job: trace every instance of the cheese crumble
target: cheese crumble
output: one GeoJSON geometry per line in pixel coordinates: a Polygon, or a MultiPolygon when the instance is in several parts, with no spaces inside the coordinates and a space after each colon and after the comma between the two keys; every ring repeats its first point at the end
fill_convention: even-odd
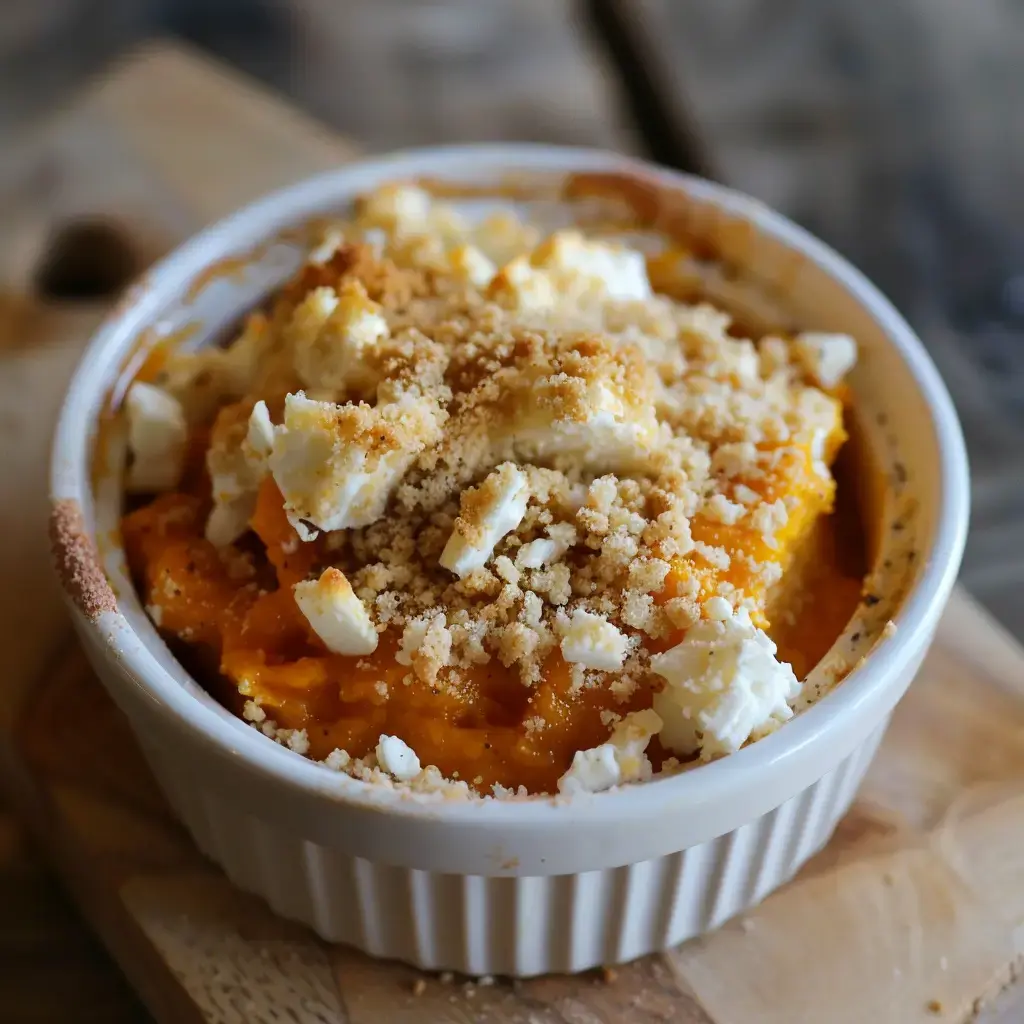
{"type": "Polygon", "coordinates": [[[173,492],[182,479],[188,439],[204,437],[209,494],[169,494],[149,510],[157,537],[188,536],[185,568],[146,565],[147,608],[164,631],[212,647],[245,701],[245,718],[265,734],[358,779],[459,795],[596,792],[649,777],[670,756],[707,760],[736,750],[788,720],[802,687],[768,635],[771,600],[818,518],[831,510],[836,485],[829,468],[844,438],[840,385],[857,358],[856,343],[845,335],[809,332],[791,338],[742,338],[724,311],[656,293],[642,251],[574,229],[548,235],[506,213],[475,224],[416,185],[385,186],[360,200],[351,219],[329,225],[297,277],[222,350],[173,356],[157,381],[133,383],[126,396],[132,491],[173,492]],[[208,587],[174,611],[187,569],[208,587]]]}

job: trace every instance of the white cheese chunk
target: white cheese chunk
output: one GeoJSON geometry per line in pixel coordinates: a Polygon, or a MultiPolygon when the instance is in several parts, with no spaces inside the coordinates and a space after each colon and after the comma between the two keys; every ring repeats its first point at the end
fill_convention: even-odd
{"type": "Polygon", "coordinates": [[[342,228],[335,226],[331,226],[324,233],[320,241],[309,253],[308,262],[312,264],[322,265],[327,263],[344,243],[344,234],[342,228]]]}
{"type": "Polygon", "coordinates": [[[364,655],[372,653],[378,645],[378,635],[364,605],[354,593],[346,577],[338,568],[328,567],[317,580],[304,581],[294,585],[293,590],[296,603],[314,631],[332,653],[347,655],[364,655]]]}
{"type": "Polygon", "coordinates": [[[460,506],[460,514],[439,560],[441,565],[461,578],[484,566],[492,554],[495,546],[503,537],[517,528],[525,516],[530,492],[527,476],[512,463],[506,462],[497,467],[480,485],[463,493],[460,506]]]}
{"type": "Polygon", "coordinates": [[[376,747],[376,754],[379,767],[400,781],[410,781],[420,774],[421,766],[419,759],[414,750],[397,736],[390,736],[382,734],[376,747]]]}
{"type": "Polygon", "coordinates": [[[252,461],[268,459],[273,447],[274,435],[274,427],[265,401],[261,400],[254,404],[249,420],[246,437],[246,443],[248,447],[247,457],[252,461]]]}
{"type": "Polygon", "coordinates": [[[563,231],[554,234],[531,253],[517,256],[504,265],[491,281],[490,294],[496,300],[523,313],[548,309],[558,305],[576,306],[588,300],[641,301],[652,297],[644,256],[640,252],[601,241],[586,240],[579,232],[563,231]]]}
{"type": "Polygon", "coordinates": [[[423,189],[409,184],[390,184],[376,189],[361,200],[357,211],[359,226],[384,228],[398,235],[424,232],[427,228],[431,215],[432,201],[429,193],[423,189]]]}
{"type": "Polygon", "coordinates": [[[339,293],[327,286],[312,289],[296,307],[284,332],[285,342],[291,348],[295,369],[303,383],[310,388],[333,390],[355,389],[361,391],[372,389],[377,377],[373,356],[380,343],[389,337],[389,328],[381,307],[370,299],[360,281],[345,282],[339,293]]]}
{"type": "Polygon", "coordinates": [[[188,432],[184,409],[177,399],[163,389],[137,380],[129,387],[124,401],[128,430],[128,445],[132,460],[127,472],[126,487],[133,492],[171,491],[178,483],[184,467],[188,432]]]}
{"type": "Polygon", "coordinates": [[[572,292],[581,286],[595,289],[604,297],[616,300],[644,300],[652,296],[645,259],[641,252],[606,242],[586,239],[581,233],[573,231],[561,231],[554,234],[531,254],[530,260],[533,266],[551,272],[563,292],[572,292]]]}
{"type": "Polygon", "coordinates": [[[435,681],[439,672],[451,662],[452,636],[447,626],[445,613],[439,612],[433,615],[415,616],[406,622],[398,649],[395,654],[395,661],[400,665],[413,667],[417,676],[431,683],[435,681]]]}
{"type": "Polygon", "coordinates": [[[527,396],[517,403],[511,426],[510,442],[515,453],[525,461],[556,465],[573,464],[595,472],[615,472],[641,465],[658,444],[660,433],[654,404],[645,402],[644,395],[626,395],[615,381],[582,380],[573,393],[567,390],[564,373],[537,379],[527,396]]]}
{"type": "Polygon", "coordinates": [[[560,644],[563,657],[567,662],[580,664],[587,668],[609,671],[621,670],[627,646],[627,636],[601,616],[577,608],[573,613],[560,644]]]}
{"type": "Polygon", "coordinates": [[[746,741],[764,736],[792,717],[792,705],[802,689],[790,666],[775,657],[777,648],[764,631],[754,626],[744,607],[723,618],[725,608],[709,601],[704,608],[712,616],[691,627],[679,645],[650,659],[652,671],[666,679],[666,687],[654,696],[653,707],[665,723],[659,737],[664,745],[676,753],[688,756],[699,749],[703,760],[738,751],[746,741]]]}
{"type": "Polygon", "coordinates": [[[645,752],[651,738],[662,730],[662,720],[652,709],[627,714],[615,727],[608,741],[594,748],[575,752],[571,767],[558,779],[558,790],[565,795],[581,792],[601,792],[620,784],[644,780],[652,775],[652,767],[645,752]]]}
{"type": "Polygon", "coordinates": [[[525,223],[508,210],[500,209],[488,216],[473,228],[472,235],[474,244],[479,247],[488,258],[500,265],[504,265],[521,253],[527,252],[536,246],[540,236],[538,230],[534,225],[525,223]]]}
{"type": "Polygon", "coordinates": [[[463,244],[456,247],[448,254],[448,258],[452,272],[458,277],[479,288],[484,288],[492,281],[497,269],[493,263],[475,246],[463,244]]]}
{"type": "Polygon", "coordinates": [[[216,547],[221,548],[234,543],[247,531],[255,508],[255,495],[251,499],[241,498],[225,503],[214,503],[207,520],[204,533],[206,539],[216,547]]]}
{"type": "Polygon", "coordinates": [[[268,459],[273,443],[274,429],[265,402],[261,401],[254,405],[246,420],[239,416],[245,406],[227,407],[215,422],[206,459],[212,487],[213,506],[205,528],[206,538],[218,548],[235,542],[247,529],[254,511],[259,487],[268,470],[268,459]]]}
{"type": "Polygon", "coordinates": [[[532,266],[527,255],[517,257],[504,266],[492,279],[488,292],[489,296],[505,306],[520,312],[528,312],[549,309],[555,305],[557,297],[556,285],[549,274],[532,266]]]}
{"type": "Polygon", "coordinates": [[[560,792],[564,793],[587,792],[600,792],[614,787],[623,780],[616,756],[616,751],[611,743],[605,743],[592,748],[575,752],[571,766],[559,779],[557,784],[560,792]]]}
{"type": "Polygon", "coordinates": [[[834,389],[857,362],[857,347],[853,337],[839,333],[804,332],[796,336],[794,350],[798,360],[817,386],[827,390],[834,389]]]}
{"type": "Polygon", "coordinates": [[[516,554],[515,565],[521,569],[537,569],[555,560],[558,552],[558,546],[555,541],[549,538],[538,538],[521,546],[516,554]]]}
{"type": "Polygon", "coordinates": [[[328,531],[370,525],[382,516],[390,496],[417,454],[439,438],[444,415],[436,399],[406,393],[396,401],[373,407],[349,403],[343,406],[310,400],[300,392],[286,397],[284,420],[276,429],[269,467],[285,499],[285,513],[304,541],[314,538],[318,530],[328,531]]]}
{"type": "Polygon", "coordinates": [[[219,409],[228,403],[240,400],[254,389],[256,379],[263,371],[268,354],[276,339],[276,332],[270,327],[267,316],[255,312],[248,317],[240,335],[226,348],[210,346],[196,350],[171,348],[163,370],[164,388],[180,401],[190,424],[201,424],[213,418],[219,409]]]}

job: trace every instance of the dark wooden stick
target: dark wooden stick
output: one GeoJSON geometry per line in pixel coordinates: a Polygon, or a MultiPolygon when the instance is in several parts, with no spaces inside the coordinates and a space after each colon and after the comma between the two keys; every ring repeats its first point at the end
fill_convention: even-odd
{"type": "Polygon", "coordinates": [[[672,87],[670,76],[666,74],[658,48],[652,42],[642,15],[630,0],[578,0],[578,21],[605,51],[617,74],[622,100],[650,158],[664,165],[710,178],[718,178],[713,160],[684,97],[672,87]]]}

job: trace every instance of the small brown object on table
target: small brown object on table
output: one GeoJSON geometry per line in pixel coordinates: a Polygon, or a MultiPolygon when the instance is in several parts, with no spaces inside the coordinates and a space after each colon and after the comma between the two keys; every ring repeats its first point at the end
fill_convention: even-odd
{"type": "MultiPolygon", "coordinates": [[[[50,426],[74,359],[103,307],[50,305],[33,298],[27,269],[38,265],[47,234],[39,209],[102,217],[144,262],[199,225],[273,187],[348,159],[355,150],[252,86],[176,49],[163,47],[136,57],[48,129],[17,177],[7,179],[3,245],[0,249],[0,400],[7,425],[0,435],[1,573],[10,584],[0,596],[0,636],[7,658],[0,709],[0,782],[45,853],[152,1013],[165,1022],[291,1021],[351,1024],[493,1021],[718,1024],[850,1024],[968,1019],[984,999],[1011,981],[1017,967],[1016,927],[1024,918],[1024,870],[1019,854],[1024,828],[1024,653],[962,594],[955,598],[921,677],[901,706],[860,798],[828,847],[792,883],[747,917],[663,956],[577,978],[550,977],[517,984],[439,978],[328,946],[233,887],[198,854],[156,790],[123,719],[73,647],[53,582],[45,574],[45,453],[50,426]]],[[[980,1018],[990,1023],[1018,1019],[1023,993],[1016,990],[980,1018]]]]}

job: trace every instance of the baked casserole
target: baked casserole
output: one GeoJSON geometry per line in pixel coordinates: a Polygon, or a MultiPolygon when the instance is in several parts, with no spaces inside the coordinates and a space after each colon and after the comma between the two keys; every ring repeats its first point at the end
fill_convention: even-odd
{"type": "Polygon", "coordinates": [[[350,219],[328,224],[300,271],[267,306],[251,313],[229,345],[191,352],[154,348],[124,395],[130,454],[126,485],[136,497],[121,526],[131,569],[152,620],[210,691],[273,741],[367,782],[461,796],[508,797],[599,791],[732,753],[774,730],[817,696],[801,682],[842,629],[860,597],[862,569],[839,550],[834,465],[846,438],[844,377],[857,360],[854,339],[833,333],[751,334],[720,308],[672,293],[665,274],[678,252],[642,250],[598,229],[564,228],[548,234],[506,211],[470,221],[416,183],[381,186],[361,200],[350,219]]]}

